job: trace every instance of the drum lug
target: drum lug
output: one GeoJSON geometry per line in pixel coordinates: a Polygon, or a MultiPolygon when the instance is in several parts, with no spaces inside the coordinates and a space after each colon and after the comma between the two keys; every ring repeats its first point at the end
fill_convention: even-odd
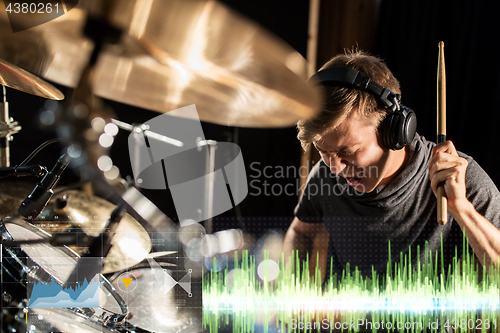
{"type": "Polygon", "coordinates": [[[11,295],[5,291],[4,291],[2,295],[2,298],[4,302],[6,302],[10,303],[12,300],[12,295],[11,295]]]}
{"type": "Polygon", "coordinates": [[[86,317],[90,317],[94,315],[95,314],[95,310],[91,308],[71,308],[72,311],[78,314],[82,315],[86,317]]]}

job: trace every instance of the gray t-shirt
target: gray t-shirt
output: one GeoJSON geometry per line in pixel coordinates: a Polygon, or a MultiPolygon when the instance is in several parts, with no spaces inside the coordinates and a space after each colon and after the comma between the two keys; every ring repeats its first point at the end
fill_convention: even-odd
{"type": "MultiPolygon", "coordinates": [[[[411,247],[413,266],[417,263],[417,246],[420,246],[421,263],[424,259],[424,248],[426,240],[433,255],[438,250],[440,259],[441,237],[442,232],[445,269],[451,264],[457,247],[458,255],[462,253],[463,232],[449,214],[447,225],[439,225],[436,220],[436,200],[430,185],[428,166],[431,156],[431,150],[436,145],[417,134],[409,148],[409,154],[402,172],[387,185],[378,187],[370,193],[359,193],[347,184],[344,178],[334,175],[323,162],[317,163],[313,168],[309,176],[307,185],[295,210],[296,217],[303,222],[312,223],[324,223],[330,235],[327,277],[331,268],[334,273],[341,273],[349,262],[351,271],[357,266],[363,276],[372,276],[372,267],[380,274],[385,274],[388,260],[388,241],[390,240],[392,262],[399,261],[401,252],[406,255],[411,247]],[[333,258],[333,267],[329,266],[333,258]]],[[[479,165],[469,156],[459,152],[459,155],[467,159],[466,185],[467,197],[479,213],[500,229],[500,194],[494,183],[479,165]]]]}

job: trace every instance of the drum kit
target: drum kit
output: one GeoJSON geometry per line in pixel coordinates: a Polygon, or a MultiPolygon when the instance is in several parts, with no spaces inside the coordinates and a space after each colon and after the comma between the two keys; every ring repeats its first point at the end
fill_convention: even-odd
{"type": "MultiPolygon", "coordinates": [[[[299,119],[314,116],[319,106],[319,94],[306,80],[306,63],[300,55],[277,38],[215,1],[175,0],[81,0],[77,1],[52,1],[52,8],[65,9],[63,14],[36,26],[29,24],[44,14],[21,10],[17,13],[0,8],[0,83],[4,88],[3,112],[0,121],[0,178],[0,210],[2,241],[2,331],[85,332],[202,332],[201,308],[188,304],[181,308],[175,294],[148,290],[159,274],[175,270],[176,266],[168,258],[173,252],[150,253],[153,247],[147,226],[156,226],[170,219],[152,215],[162,215],[153,204],[144,204],[145,199],[129,183],[127,192],[140,197],[142,207],[135,207],[132,200],[116,204],[79,189],[56,187],[61,172],[74,163],[93,185],[106,187],[114,198],[123,196],[124,191],[94,166],[106,152],[98,140],[102,128],[94,125],[96,118],[125,128],[132,127],[115,119],[99,97],[163,113],[195,103],[201,120],[222,125],[266,128],[291,126],[299,119]],[[22,129],[10,116],[5,95],[5,87],[49,99],[62,100],[65,95],[40,77],[74,89],[72,97],[54,123],[60,139],[67,149],[50,173],[44,166],[21,164],[10,167],[9,140],[22,129]],[[98,269],[99,307],[46,308],[30,307],[27,297],[30,284],[55,282],[66,288],[80,262],[89,254],[103,258],[98,269]],[[7,176],[37,176],[40,180],[36,186],[7,176]],[[124,281],[137,285],[129,292],[122,287],[124,281]],[[151,259],[167,258],[155,267],[150,266],[151,259]],[[144,221],[138,222],[138,215],[144,216],[144,221]]],[[[182,113],[174,111],[171,115],[185,117],[182,113]]]]}

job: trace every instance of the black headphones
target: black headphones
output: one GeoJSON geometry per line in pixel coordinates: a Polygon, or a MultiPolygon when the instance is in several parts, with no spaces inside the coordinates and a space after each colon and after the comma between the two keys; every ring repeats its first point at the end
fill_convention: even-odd
{"type": "Polygon", "coordinates": [[[310,80],[322,83],[323,85],[344,86],[357,88],[368,92],[376,96],[381,103],[386,106],[386,110],[388,114],[382,123],[379,129],[383,143],[387,148],[395,150],[401,149],[406,145],[412,142],[416,132],[417,121],[416,116],[413,110],[400,104],[401,96],[379,85],[371,80],[363,73],[350,68],[339,68],[341,67],[322,70],[313,75],[310,80]]]}

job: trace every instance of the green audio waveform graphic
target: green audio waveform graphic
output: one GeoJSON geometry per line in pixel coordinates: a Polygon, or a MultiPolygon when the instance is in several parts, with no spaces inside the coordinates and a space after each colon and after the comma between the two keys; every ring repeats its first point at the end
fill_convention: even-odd
{"type": "MultiPolygon", "coordinates": [[[[253,332],[256,323],[263,324],[265,333],[269,325],[276,325],[284,332],[292,332],[298,329],[317,332],[321,329],[331,330],[336,329],[352,332],[363,330],[388,330],[419,332],[439,332],[443,327],[460,332],[486,332],[488,328],[497,331],[497,319],[500,315],[500,265],[492,265],[486,275],[486,268],[480,274],[478,264],[468,250],[468,245],[464,236],[463,251],[460,259],[456,248],[453,262],[446,271],[442,259],[443,248],[441,239],[441,259],[425,245],[425,262],[418,261],[417,267],[412,267],[408,260],[411,256],[411,248],[408,256],[401,253],[400,261],[392,265],[389,257],[386,274],[380,276],[373,270],[371,278],[363,277],[356,267],[352,271],[348,264],[340,277],[331,273],[324,287],[321,283],[321,273],[318,267],[310,274],[308,259],[301,262],[295,253],[286,267],[283,253],[279,262],[279,274],[273,282],[268,280],[268,266],[262,280],[256,275],[256,259],[243,251],[240,262],[237,251],[234,255],[234,271],[208,272],[203,281],[203,319],[205,330],[208,326],[211,333],[217,332],[219,326],[227,325],[232,322],[232,332],[253,332]]],[[[420,259],[420,248],[416,254],[420,259]]]]}

